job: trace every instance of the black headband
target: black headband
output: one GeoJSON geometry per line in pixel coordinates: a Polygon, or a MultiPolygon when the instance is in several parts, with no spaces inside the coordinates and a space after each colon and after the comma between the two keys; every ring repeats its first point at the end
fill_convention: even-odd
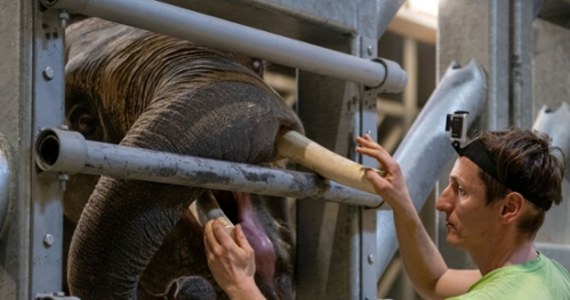
{"type": "Polygon", "coordinates": [[[526,186],[516,180],[515,176],[510,176],[513,180],[505,179],[509,182],[504,182],[499,179],[495,162],[483,144],[480,139],[474,139],[464,147],[460,147],[460,143],[457,141],[452,142],[452,146],[460,156],[464,156],[468,158],[478,166],[485,172],[502,184],[512,190],[518,192],[531,202],[547,211],[552,206],[552,202],[548,201],[544,203],[538,203],[535,199],[528,197],[529,193],[526,186]]]}

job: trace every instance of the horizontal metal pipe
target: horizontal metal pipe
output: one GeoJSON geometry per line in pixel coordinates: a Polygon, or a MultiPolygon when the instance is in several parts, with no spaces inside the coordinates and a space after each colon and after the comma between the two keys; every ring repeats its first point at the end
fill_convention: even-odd
{"type": "Polygon", "coordinates": [[[45,6],[57,9],[64,9],[70,12],[103,18],[112,21],[145,29],[192,41],[197,43],[230,51],[237,52],[264,59],[280,64],[363,84],[371,88],[377,88],[384,92],[401,92],[405,87],[407,80],[407,75],[397,63],[384,59],[368,60],[285,37],[239,24],[202,14],[163,2],[151,0],[41,0],[45,6]]]}
{"type": "Polygon", "coordinates": [[[376,207],[383,203],[381,197],[344,186],[329,180],[324,180],[316,175],[309,173],[285,170],[279,170],[250,165],[181,155],[118,145],[90,141],[86,141],[80,133],[57,129],[47,129],[41,132],[36,142],[36,164],[43,171],[78,173],[109,176],[121,179],[132,179],[221,190],[237,190],[257,194],[298,198],[317,198],[340,203],[376,207]]]}

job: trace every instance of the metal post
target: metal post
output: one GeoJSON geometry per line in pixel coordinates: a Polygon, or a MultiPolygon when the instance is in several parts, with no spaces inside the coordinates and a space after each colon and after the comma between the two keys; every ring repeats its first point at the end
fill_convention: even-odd
{"type": "Polygon", "coordinates": [[[0,136],[0,240],[5,232],[9,219],[9,214],[13,199],[11,196],[14,187],[13,160],[9,143],[1,133],[0,136]]]}
{"type": "Polygon", "coordinates": [[[511,115],[512,125],[523,128],[530,128],[532,124],[533,112],[533,107],[532,60],[532,56],[534,51],[533,28],[533,22],[535,18],[535,13],[533,9],[533,5],[529,5],[528,1],[524,0],[512,0],[511,12],[512,18],[511,33],[510,74],[511,105],[511,115]]]}
{"type": "Polygon", "coordinates": [[[437,66],[438,78],[453,60],[463,65],[475,57],[485,70],[487,75],[487,105],[481,121],[482,127],[492,130],[506,129],[509,125],[509,56],[508,52],[509,46],[509,1],[499,0],[482,0],[478,1],[460,0],[453,1],[440,1],[438,23],[437,66]]]}
{"type": "Polygon", "coordinates": [[[42,0],[43,4],[49,7],[101,18],[169,35],[225,50],[238,52],[265,59],[280,64],[363,84],[372,88],[378,88],[382,91],[389,92],[401,92],[406,84],[406,74],[397,63],[385,59],[367,60],[256,29],[209,16],[159,1],[121,0],[42,0]]]}

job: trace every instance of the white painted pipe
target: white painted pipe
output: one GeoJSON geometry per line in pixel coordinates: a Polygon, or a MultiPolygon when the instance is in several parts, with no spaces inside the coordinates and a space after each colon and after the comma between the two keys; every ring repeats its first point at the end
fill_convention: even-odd
{"type": "Polygon", "coordinates": [[[402,92],[407,82],[407,76],[398,63],[386,59],[378,58],[374,60],[367,60],[264,31],[203,14],[155,0],[40,0],[47,7],[97,17],[124,24],[192,41],[201,44],[264,59],[276,63],[312,72],[362,84],[371,88],[378,88],[380,92],[402,92]]]}

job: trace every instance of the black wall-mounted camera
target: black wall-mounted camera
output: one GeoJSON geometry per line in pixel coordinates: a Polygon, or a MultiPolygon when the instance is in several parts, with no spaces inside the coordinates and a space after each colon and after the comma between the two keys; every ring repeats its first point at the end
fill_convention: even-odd
{"type": "Polygon", "coordinates": [[[450,132],[450,138],[452,141],[456,141],[462,144],[467,140],[467,124],[468,126],[467,118],[469,113],[466,111],[456,111],[452,114],[447,114],[446,122],[445,126],[445,130],[450,132]]]}

